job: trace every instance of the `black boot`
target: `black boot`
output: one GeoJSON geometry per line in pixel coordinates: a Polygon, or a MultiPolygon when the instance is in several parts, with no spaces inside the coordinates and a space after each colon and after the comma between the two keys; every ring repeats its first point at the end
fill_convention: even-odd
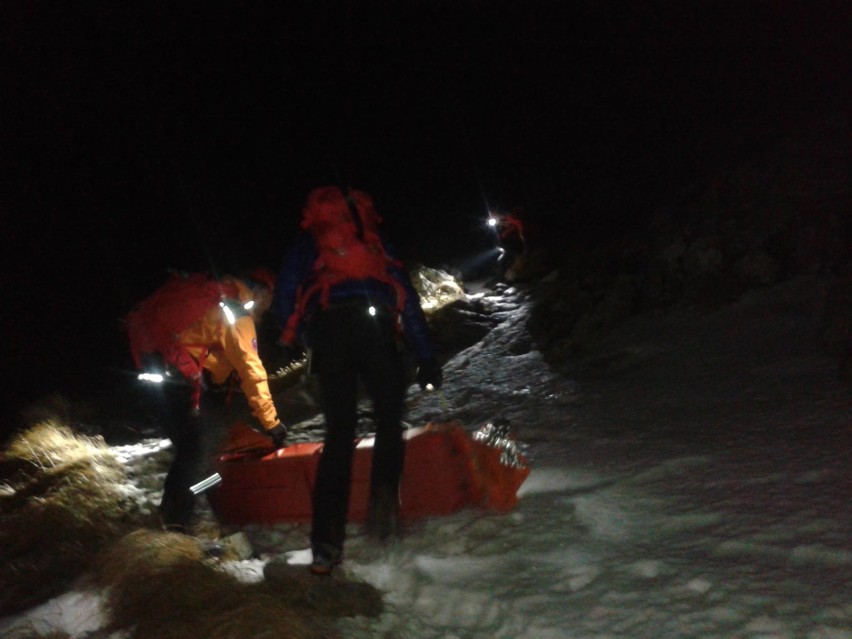
{"type": "Polygon", "coordinates": [[[321,576],[329,576],[332,572],[334,568],[342,563],[342,551],[328,544],[317,544],[312,546],[312,562],[310,568],[310,573],[321,576]]]}

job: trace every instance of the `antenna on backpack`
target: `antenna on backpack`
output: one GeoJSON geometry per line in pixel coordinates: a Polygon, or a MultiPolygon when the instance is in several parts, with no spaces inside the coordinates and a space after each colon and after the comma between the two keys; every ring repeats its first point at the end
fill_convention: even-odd
{"type": "Polygon", "coordinates": [[[336,179],[335,180],[343,198],[346,203],[355,226],[358,239],[364,241],[364,227],[362,219],[349,186],[343,186],[344,182],[341,172],[336,163],[332,162],[331,167],[336,179]]]}
{"type": "Polygon", "coordinates": [[[355,225],[358,238],[362,241],[364,240],[364,230],[363,221],[359,212],[355,201],[350,191],[349,187],[339,187],[350,212],[352,218],[355,225]]]}

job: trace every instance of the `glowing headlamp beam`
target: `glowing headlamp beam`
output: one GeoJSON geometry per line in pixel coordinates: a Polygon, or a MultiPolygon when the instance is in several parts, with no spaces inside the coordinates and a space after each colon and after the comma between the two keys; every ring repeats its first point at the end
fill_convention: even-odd
{"type": "Polygon", "coordinates": [[[234,325],[236,321],[236,318],[233,312],[224,302],[220,302],[220,306],[222,309],[227,321],[230,325],[234,325]]]}

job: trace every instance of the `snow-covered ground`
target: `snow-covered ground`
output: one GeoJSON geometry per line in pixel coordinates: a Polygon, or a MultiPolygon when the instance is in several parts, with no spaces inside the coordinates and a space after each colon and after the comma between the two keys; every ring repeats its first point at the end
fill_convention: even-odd
{"type": "MultiPolygon", "coordinates": [[[[524,327],[530,303],[525,294],[511,289],[499,295],[485,292],[484,300],[503,320],[484,340],[454,357],[445,367],[445,388],[441,394],[411,393],[408,421],[415,425],[437,416],[460,419],[472,431],[495,419],[509,419],[532,468],[515,510],[507,515],[466,512],[409,526],[400,542],[386,548],[374,547],[352,526],[344,570],[385,592],[385,612],[380,619],[354,618],[340,622],[346,637],[412,639],[702,638],[759,638],[852,639],[852,405],[850,389],[837,378],[837,363],[820,344],[822,286],[806,278],[747,294],[739,303],[711,312],[684,309],[634,318],[610,334],[596,359],[585,362],[579,382],[552,373],[524,327]]],[[[0,621],[0,637],[25,620],[43,631],[59,628],[81,638],[100,623],[97,597],[71,592],[19,618],[0,621]]],[[[259,578],[266,560],[308,562],[307,531],[302,525],[247,528],[247,533],[262,557],[228,566],[246,579],[259,578]]],[[[135,456],[122,449],[130,465],[149,464],[163,452],[149,441],[135,456]]]]}

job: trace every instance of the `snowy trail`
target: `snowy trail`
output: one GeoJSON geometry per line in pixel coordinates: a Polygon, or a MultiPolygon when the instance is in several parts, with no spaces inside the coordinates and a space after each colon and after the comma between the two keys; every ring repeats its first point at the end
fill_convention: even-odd
{"type": "MultiPolygon", "coordinates": [[[[493,524],[494,546],[514,549],[484,569],[467,566],[471,549],[441,561],[449,567],[443,585],[472,587],[485,602],[506,602],[508,618],[517,620],[489,636],[542,637],[709,637],[768,636],[851,637],[852,605],[847,575],[852,567],[849,432],[852,416],[847,391],[837,382],[831,360],[818,349],[817,293],[803,282],[771,293],[758,293],[734,307],[707,316],[685,311],[661,318],[640,318],[613,334],[601,361],[620,363],[621,371],[605,370],[580,386],[550,375],[535,351],[507,356],[525,342],[523,302],[487,339],[448,364],[448,398],[463,414],[505,416],[515,423],[535,469],[522,489],[518,512],[493,524]],[[463,390],[452,386],[454,374],[464,379],[463,390]]],[[[460,636],[488,636],[495,628],[472,622],[460,636]]],[[[409,636],[429,636],[420,628],[409,636]]]]}
{"type": "MultiPolygon", "coordinates": [[[[378,619],[354,618],[340,622],[344,636],[356,639],[595,639],[620,637],[666,639],[852,639],[852,458],[852,408],[848,390],[837,380],[835,363],[821,350],[818,337],[820,291],[805,280],[750,294],[738,304],[709,313],[683,310],[632,319],[612,333],[579,382],[554,374],[536,350],[525,328],[529,300],[512,290],[486,299],[503,321],[479,343],[455,356],[446,366],[444,395],[411,393],[408,421],[415,425],[436,417],[455,417],[472,430],[501,417],[511,421],[533,471],[521,489],[519,506],[506,516],[470,511],[409,525],[402,540],[385,549],[368,543],[358,526],[350,526],[344,569],[384,591],[386,612],[378,619]]],[[[310,561],[305,526],[280,525],[245,529],[262,558],[230,564],[228,568],[246,580],[260,579],[264,562],[280,553],[296,564],[310,561]]],[[[81,638],[99,623],[97,600],[71,592],[29,615],[81,638]]],[[[135,490],[150,491],[160,484],[154,469],[164,467],[156,441],[142,447],[117,449],[130,465],[135,490]]]]}

